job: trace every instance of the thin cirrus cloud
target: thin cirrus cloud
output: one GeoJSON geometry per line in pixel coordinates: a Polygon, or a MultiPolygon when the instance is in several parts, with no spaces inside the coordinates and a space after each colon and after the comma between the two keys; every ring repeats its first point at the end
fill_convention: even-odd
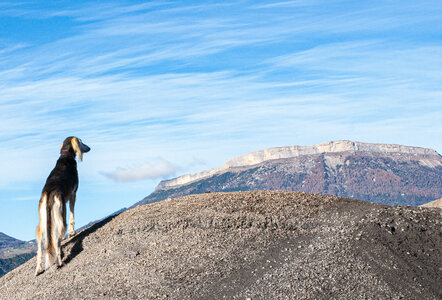
{"type": "MultiPolygon", "coordinates": [[[[350,5],[350,12],[337,10],[330,14],[317,2],[295,1],[280,1],[271,5],[250,3],[241,8],[230,2],[230,9],[239,9],[238,15],[215,13],[220,4],[195,7],[183,7],[181,12],[165,1],[133,5],[102,4],[95,18],[92,8],[78,6],[65,10],[50,9],[44,17],[51,18],[58,16],[68,17],[78,23],[78,29],[72,34],[35,47],[25,47],[26,43],[20,42],[0,53],[0,61],[7,65],[0,69],[6,83],[0,92],[2,100],[11,102],[4,109],[21,113],[8,116],[3,125],[9,130],[19,123],[25,134],[31,128],[44,133],[56,120],[59,128],[96,131],[108,124],[111,131],[129,125],[135,132],[145,116],[174,121],[183,132],[196,132],[202,123],[197,120],[206,120],[206,125],[211,129],[214,121],[222,122],[223,131],[235,134],[233,124],[254,124],[254,128],[267,127],[266,119],[256,120],[255,115],[265,116],[266,111],[269,119],[279,118],[280,111],[273,107],[281,99],[286,99],[286,111],[293,111],[292,116],[298,117],[296,111],[304,110],[298,100],[310,97],[310,103],[318,108],[332,106],[337,98],[342,111],[351,111],[355,119],[389,97],[389,103],[397,104],[397,98],[405,99],[411,107],[418,101],[416,96],[424,94],[432,104],[438,93],[431,94],[423,84],[432,85],[441,77],[434,61],[440,61],[439,46],[416,46],[406,43],[372,38],[370,33],[377,33],[379,18],[385,26],[381,32],[388,32],[389,25],[395,30],[402,19],[400,14],[390,17],[392,7],[382,4],[376,9],[367,6],[360,9],[350,5]],[[235,49],[254,51],[254,47],[268,47],[269,53],[247,56],[247,63],[229,63],[229,56],[216,57],[235,49]],[[345,42],[336,42],[333,37],[323,38],[328,33],[319,33],[325,26],[333,35],[337,32],[350,35],[345,42]],[[234,109],[246,111],[251,106],[253,114],[244,114],[238,121],[234,109]],[[278,9],[291,9],[285,14],[270,13],[267,8],[278,9]],[[77,113],[81,120],[65,119],[65,115],[77,113]],[[318,15],[309,14],[311,7],[318,7],[318,15]],[[410,82],[418,75],[426,81],[410,82]],[[360,32],[370,38],[354,38],[360,32]],[[221,63],[202,63],[213,58],[221,63]],[[294,42],[289,49],[283,47],[290,41],[294,42]],[[350,103],[358,96],[357,105],[350,103]],[[315,41],[315,35],[324,41],[315,41]],[[375,99],[373,91],[380,92],[375,99]],[[96,115],[84,113],[92,110],[96,115]],[[302,45],[308,37],[310,42],[302,45]]],[[[320,109],[310,112],[309,117],[320,120],[328,116],[320,109]]],[[[19,6],[24,16],[38,15],[39,10],[19,6]]],[[[407,24],[423,20],[422,8],[407,24]]],[[[170,128],[160,127],[159,131],[170,132],[170,128]]],[[[410,15],[405,9],[401,9],[401,14],[410,15]]],[[[288,123],[281,122],[281,128],[287,127],[288,123]]]]}
{"type": "MultiPolygon", "coordinates": [[[[90,185],[90,196],[98,200],[100,191],[108,192],[106,208],[114,211],[135,201],[126,196],[125,188],[129,186],[136,197],[144,197],[154,188],[156,181],[185,173],[201,171],[202,166],[191,157],[205,161],[207,168],[218,167],[235,156],[270,147],[292,145],[308,145],[339,139],[405,144],[442,149],[441,102],[441,43],[439,38],[442,15],[440,1],[302,1],[247,1],[212,1],[208,4],[197,1],[77,1],[69,3],[50,2],[2,2],[0,12],[3,23],[0,29],[0,157],[5,158],[0,173],[0,199],[23,199],[14,203],[25,203],[28,195],[38,195],[42,184],[59,154],[59,145],[66,136],[77,135],[93,148],[79,168],[83,187],[90,185]],[[150,161],[148,157],[162,157],[150,161]]],[[[97,219],[102,208],[87,210],[97,219]]],[[[3,207],[0,211],[0,226],[11,226],[2,222],[3,207]]]]}
{"type": "Polygon", "coordinates": [[[181,168],[162,158],[159,158],[155,161],[150,163],[146,163],[140,166],[132,168],[118,168],[112,172],[103,172],[102,174],[106,177],[116,182],[123,183],[127,182],[131,182],[150,179],[165,178],[172,176],[178,172],[181,168]]]}

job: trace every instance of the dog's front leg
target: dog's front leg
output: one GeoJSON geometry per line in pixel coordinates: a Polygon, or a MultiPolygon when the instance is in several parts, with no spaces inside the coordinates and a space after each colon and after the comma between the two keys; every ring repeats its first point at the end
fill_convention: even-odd
{"type": "Polygon", "coordinates": [[[74,218],[74,209],[76,198],[76,193],[73,193],[70,198],[69,203],[70,210],[69,229],[68,238],[72,237],[75,233],[74,228],[75,223],[74,218]]]}

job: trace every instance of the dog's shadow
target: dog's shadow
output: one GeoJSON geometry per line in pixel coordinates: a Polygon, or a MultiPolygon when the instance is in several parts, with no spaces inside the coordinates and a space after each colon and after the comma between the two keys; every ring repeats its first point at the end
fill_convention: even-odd
{"type": "Polygon", "coordinates": [[[120,214],[120,213],[112,215],[84,229],[77,233],[72,237],[68,239],[64,242],[62,246],[63,260],[63,264],[66,265],[80,253],[83,251],[83,240],[92,233],[108,223],[114,218],[120,214]]]}

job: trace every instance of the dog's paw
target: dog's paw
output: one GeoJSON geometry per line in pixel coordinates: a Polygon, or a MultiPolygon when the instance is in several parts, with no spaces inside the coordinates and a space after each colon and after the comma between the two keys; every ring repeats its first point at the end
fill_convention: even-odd
{"type": "Polygon", "coordinates": [[[43,273],[44,271],[41,267],[39,268],[37,268],[35,272],[35,276],[37,276],[43,273]]]}

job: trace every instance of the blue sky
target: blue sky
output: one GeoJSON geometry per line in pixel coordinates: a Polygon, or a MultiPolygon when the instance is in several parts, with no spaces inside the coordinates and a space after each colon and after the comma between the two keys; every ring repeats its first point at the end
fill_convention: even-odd
{"type": "Polygon", "coordinates": [[[79,165],[80,183],[76,207],[76,223],[78,227],[136,202],[151,193],[159,180],[219,166],[231,158],[253,151],[277,146],[306,145],[341,139],[380,143],[391,143],[432,148],[442,154],[442,1],[334,1],[298,0],[287,1],[0,1],[0,231],[23,240],[33,239],[38,220],[37,207],[41,190],[58,157],[60,144],[66,136],[76,135],[92,148],[79,165]]]}

